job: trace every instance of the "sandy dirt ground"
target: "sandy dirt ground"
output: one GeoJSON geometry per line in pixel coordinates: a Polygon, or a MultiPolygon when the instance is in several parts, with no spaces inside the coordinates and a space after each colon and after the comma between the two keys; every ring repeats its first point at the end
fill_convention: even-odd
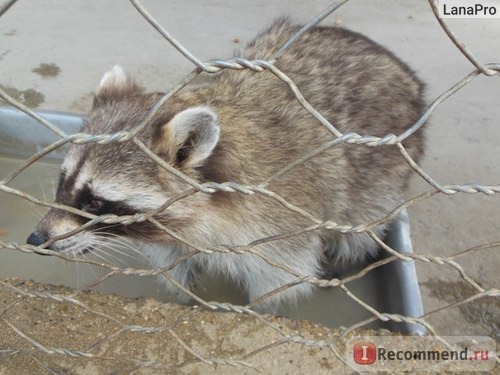
{"type": "MultiPolygon", "coordinates": [[[[149,90],[167,91],[194,67],[147,24],[129,3],[116,0],[79,2],[23,0],[14,5],[0,20],[0,85],[13,96],[35,108],[84,113],[89,107],[93,92],[103,73],[118,62],[149,90]]],[[[500,77],[478,78],[447,100],[434,111],[427,126],[428,144],[422,168],[442,184],[478,183],[485,185],[498,185],[500,173],[500,105],[500,77]]],[[[451,42],[435,19],[427,2],[384,0],[351,0],[323,22],[327,25],[341,25],[363,33],[387,47],[410,65],[427,85],[427,99],[432,100],[472,71],[473,67],[451,42]]],[[[165,28],[202,60],[228,57],[276,16],[288,14],[297,22],[307,21],[331,3],[326,0],[305,1],[287,0],[276,2],[257,0],[252,2],[211,0],[179,1],[144,0],[144,4],[165,28]]],[[[441,194],[409,208],[414,251],[422,254],[449,256],[478,245],[499,241],[500,205],[499,194],[492,195],[459,193],[451,196],[441,194]]],[[[499,299],[483,298],[467,304],[432,313],[426,317],[439,333],[448,335],[479,334],[500,337],[499,299]]],[[[417,262],[424,308],[428,313],[471,296],[475,293],[452,267],[431,263],[417,262]]],[[[449,22],[454,31],[482,62],[500,62],[500,21],[495,20],[454,20],[449,22]]],[[[486,289],[498,287],[499,247],[470,252],[455,259],[480,286],[486,289]]],[[[410,198],[431,188],[417,176],[411,181],[410,198]]],[[[141,311],[141,306],[155,303],[143,301],[125,303],[141,311]]],[[[312,335],[327,332],[311,325],[312,335]]],[[[227,324],[233,324],[237,316],[228,315],[227,324]]],[[[119,308],[118,298],[110,297],[109,301],[119,308]]],[[[335,363],[330,355],[325,366],[335,363]]],[[[182,316],[178,307],[168,306],[182,316]]],[[[60,331],[61,337],[68,338],[67,333],[60,331]]],[[[39,360],[31,358],[33,366],[39,360]]],[[[193,357],[181,359],[190,362],[193,357]]],[[[136,349],[147,350],[139,345],[136,349]]]]}
{"type": "MultiPolygon", "coordinates": [[[[346,362],[345,351],[351,340],[368,336],[390,336],[391,332],[384,330],[358,330],[341,337],[339,331],[306,321],[291,320],[264,315],[252,316],[230,312],[214,312],[202,307],[160,303],[153,299],[130,299],[88,291],[75,295],[73,290],[62,287],[42,285],[17,279],[0,281],[0,329],[10,334],[0,336],[0,374],[13,375],[46,373],[94,375],[107,374],[291,374],[350,374],[354,372],[346,362]],[[5,348],[18,348],[14,352],[5,348]]],[[[453,364],[460,371],[462,365],[453,364]]]]}
{"type": "MultiPolygon", "coordinates": [[[[14,289],[0,288],[1,330],[10,334],[0,336],[0,351],[5,348],[18,348],[19,352],[0,354],[0,374],[33,374],[47,372],[54,374],[118,374],[139,373],[232,374],[237,373],[248,374],[257,372],[274,373],[278,369],[283,373],[307,373],[328,374],[334,368],[344,372],[349,371],[328,347],[311,346],[306,348],[283,335],[307,337],[309,341],[323,341],[328,338],[338,336],[338,332],[306,321],[294,321],[272,317],[256,318],[234,313],[215,313],[197,306],[189,307],[142,299],[132,300],[110,295],[103,296],[95,292],[84,292],[75,297],[70,294],[74,291],[62,287],[44,286],[18,280],[7,280],[14,289]],[[45,293],[79,301],[74,303],[46,298],[30,298],[35,293],[42,297],[45,293]],[[280,327],[282,334],[271,327],[280,327]],[[32,341],[27,341],[23,335],[28,336],[32,341]]],[[[342,357],[345,349],[340,345],[342,357]]]]}

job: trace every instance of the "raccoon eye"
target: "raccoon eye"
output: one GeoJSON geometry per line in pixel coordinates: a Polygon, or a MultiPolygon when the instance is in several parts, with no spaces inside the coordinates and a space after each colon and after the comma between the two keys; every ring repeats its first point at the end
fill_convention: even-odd
{"type": "Polygon", "coordinates": [[[105,201],[99,199],[93,198],[91,198],[88,203],[83,206],[81,210],[91,213],[97,213],[102,210],[105,204],[105,201]]]}

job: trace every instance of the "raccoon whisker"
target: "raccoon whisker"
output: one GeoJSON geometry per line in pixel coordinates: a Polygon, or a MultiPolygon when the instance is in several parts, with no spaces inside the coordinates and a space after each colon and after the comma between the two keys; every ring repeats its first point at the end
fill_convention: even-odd
{"type": "Polygon", "coordinates": [[[132,244],[129,244],[125,242],[121,242],[120,239],[116,238],[107,238],[108,241],[110,241],[124,249],[129,251],[133,254],[137,256],[142,259],[146,259],[145,255],[132,244]]]}
{"type": "Polygon", "coordinates": [[[76,262],[72,262],[74,266],[74,273],[76,277],[76,289],[84,288],[81,286],[85,285],[85,266],[89,268],[94,275],[95,275],[95,273],[90,265],[84,263],[76,262]]]}
{"type": "Polygon", "coordinates": [[[116,224],[111,224],[101,227],[92,229],[88,229],[91,233],[105,238],[108,239],[111,237],[118,239],[122,242],[119,243],[124,247],[126,247],[136,252],[140,253],[140,251],[135,248],[136,245],[131,241],[125,237],[112,233],[105,231],[103,231],[103,229],[107,229],[120,225],[119,223],[114,223],[116,224]]]}
{"type": "MultiPolygon", "coordinates": [[[[49,167],[49,166],[42,165],[40,169],[38,169],[38,173],[36,173],[36,177],[39,183],[40,189],[42,193],[45,200],[47,201],[47,193],[45,188],[44,187],[44,183],[41,181],[50,181],[51,185],[52,185],[52,189],[54,192],[53,197],[55,197],[55,192],[56,188],[55,183],[55,173],[52,171],[48,171],[49,167]]],[[[58,166],[52,166],[51,165],[52,169],[58,168],[58,166]]]]}
{"type": "Polygon", "coordinates": [[[128,264],[118,257],[115,256],[103,250],[98,247],[92,246],[93,247],[89,248],[89,252],[99,258],[107,262],[114,264],[113,260],[117,261],[122,264],[124,265],[128,264]],[[105,257],[108,256],[109,258],[105,257]]]}
{"type": "Polygon", "coordinates": [[[37,205],[31,205],[29,208],[25,207],[21,207],[22,210],[26,213],[30,215],[34,215],[38,220],[42,219],[45,214],[44,211],[46,210],[44,210],[37,205]]]}
{"type": "Polygon", "coordinates": [[[97,253],[100,252],[96,249],[89,249],[88,252],[97,258],[102,260],[108,263],[115,264],[107,258],[97,253]]]}
{"type": "Polygon", "coordinates": [[[124,247],[131,248],[129,249],[134,250],[138,253],[140,251],[136,249],[137,246],[134,242],[127,239],[119,235],[118,235],[111,233],[106,232],[92,231],[92,233],[101,237],[107,240],[112,241],[118,243],[124,247]]]}
{"type": "MultiPolygon", "coordinates": [[[[93,279],[94,280],[98,280],[99,278],[99,277],[95,271],[94,267],[92,265],[88,264],[82,264],[81,268],[82,267],[86,267],[94,277],[90,284],[92,284],[93,279]]],[[[81,283],[85,285],[81,288],[86,288],[87,283],[83,282],[81,283]]]]}
{"type": "Polygon", "coordinates": [[[101,249],[93,249],[93,254],[101,258],[106,259],[106,261],[113,265],[121,268],[129,266],[128,265],[128,263],[116,256],[112,255],[109,251],[105,251],[101,249]],[[98,251],[101,255],[97,254],[98,251]]]}
{"type": "Polygon", "coordinates": [[[104,226],[98,227],[100,228],[89,229],[90,232],[97,233],[102,235],[107,234],[111,234],[102,230],[107,229],[115,227],[121,224],[117,223],[114,223],[112,224],[108,224],[104,226]]]}
{"type": "Polygon", "coordinates": [[[41,180],[40,176],[37,176],[38,181],[40,186],[40,190],[41,190],[44,201],[47,201],[47,196],[46,196],[44,187],[41,180]]]}
{"type": "MultiPolygon", "coordinates": [[[[90,231],[95,235],[101,236],[103,238],[93,238],[91,241],[91,246],[95,247],[96,246],[102,247],[119,254],[127,256],[132,259],[141,260],[137,255],[141,255],[142,259],[146,257],[142,254],[130,244],[121,241],[115,238],[110,238],[109,233],[101,232],[94,230],[90,231]],[[125,250],[129,250],[129,254],[123,251],[118,250],[118,248],[125,250]]],[[[114,235],[114,237],[120,237],[115,235],[114,235]]]]}
{"type": "Polygon", "coordinates": [[[108,243],[109,244],[102,243],[100,246],[100,250],[103,250],[113,252],[120,255],[124,257],[127,257],[131,259],[139,261],[143,261],[144,260],[140,258],[134,254],[131,254],[124,251],[119,250],[116,246],[112,246],[112,245],[108,243]]]}
{"type": "Polygon", "coordinates": [[[108,240],[97,240],[93,239],[93,244],[98,245],[97,249],[94,245],[94,250],[97,250],[102,252],[102,253],[121,261],[122,263],[126,264],[126,262],[122,259],[118,257],[113,256],[110,252],[114,252],[123,256],[125,256],[135,260],[141,260],[141,259],[134,255],[119,250],[119,246],[109,243],[108,240]]]}
{"type": "MultiPolygon", "coordinates": [[[[118,245],[123,248],[129,250],[135,254],[139,255],[141,259],[146,259],[146,258],[142,252],[137,249],[137,245],[136,245],[131,241],[121,236],[111,233],[93,231],[93,234],[102,235],[105,239],[105,241],[109,241],[113,243],[118,245]]],[[[124,255],[129,255],[130,257],[129,253],[124,255]]]]}
{"type": "Polygon", "coordinates": [[[112,233],[103,231],[103,229],[108,229],[121,224],[117,223],[114,223],[116,224],[110,224],[106,226],[97,228],[90,230],[93,234],[99,235],[106,238],[113,237],[122,241],[122,244],[135,252],[142,254],[136,247],[137,245],[132,241],[126,237],[112,233]],[[126,242],[129,245],[125,245],[126,242]]]}
{"type": "Polygon", "coordinates": [[[110,249],[117,253],[129,258],[132,259],[143,262],[147,260],[147,259],[143,254],[138,251],[130,252],[130,251],[135,249],[124,247],[120,244],[117,246],[110,246],[110,249]],[[123,250],[118,250],[121,249],[123,250]]]}
{"type": "MultiPolygon", "coordinates": [[[[97,228],[91,231],[94,234],[100,235],[107,238],[110,237],[116,238],[121,240],[123,243],[127,243],[131,246],[135,245],[134,244],[134,242],[127,238],[113,233],[101,231],[98,229],[104,229],[102,228],[97,228]]],[[[111,224],[110,226],[113,225],[117,225],[115,224],[111,224]]],[[[110,227],[108,226],[109,227],[104,227],[106,228],[110,227]]]]}
{"type": "Polygon", "coordinates": [[[57,190],[57,188],[54,180],[52,179],[51,178],[52,192],[52,196],[55,198],[57,190]]]}

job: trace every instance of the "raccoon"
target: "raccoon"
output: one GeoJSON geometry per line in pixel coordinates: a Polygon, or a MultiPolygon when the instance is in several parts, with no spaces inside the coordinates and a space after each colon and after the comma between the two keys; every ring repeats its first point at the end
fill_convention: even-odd
{"type": "MultiPolygon", "coordinates": [[[[100,224],[52,243],[48,248],[64,254],[79,255],[118,235],[131,240],[154,267],[166,267],[185,257],[169,271],[175,282],[192,291],[201,272],[209,275],[222,274],[233,280],[252,301],[297,279],[297,275],[320,277],[374,255],[379,247],[366,233],[342,233],[322,228],[274,241],[265,241],[255,246],[255,253],[216,252],[209,254],[202,251],[186,258],[194,250],[178,238],[183,238],[202,247],[246,245],[256,240],[309,227],[312,221],[266,195],[217,191],[212,194],[198,192],[179,200],[153,217],[176,234],[168,233],[148,221],[112,225],[100,224]]],[[[260,72],[225,69],[203,86],[181,91],[164,103],[137,137],[164,162],[198,182],[229,182],[257,186],[294,161],[334,139],[334,135],[303,107],[287,85],[267,70],[260,72]]],[[[362,35],[342,28],[315,27],[303,35],[275,62],[275,66],[292,79],[308,102],[340,131],[383,137],[389,133],[400,134],[418,119],[424,107],[423,85],[409,67],[384,48],[362,35]]],[[[411,170],[395,146],[370,146],[341,143],[315,156],[272,181],[267,188],[317,218],[347,225],[370,223],[385,215],[403,201],[411,170]]],[[[63,163],[55,201],[94,214],[130,215],[154,210],[191,186],[156,163],[131,141],[106,144],[71,144],[63,163]]],[[[142,122],[163,94],[145,92],[117,65],[103,77],[81,131],[90,134],[110,134],[120,131],[130,131],[142,122]]],[[[249,60],[271,60],[278,49],[301,28],[281,18],[250,42],[241,54],[249,60]]],[[[28,244],[39,246],[51,238],[75,230],[89,219],[60,209],[50,209],[27,239],[28,244]]],[[[273,313],[282,303],[310,293],[314,287],[307,283],[299,283],[262,300],[256,309],[273,313]]],[[[418,161],[423,154],[424,136],[420,130],[404,141],[405,149],[418,161]]],[[[176,296],[181,303],[190,299],[163,277],[166,293],[176,296]]],[[[385,229],[383,225],[375,230],[382,236],[385,229]]]]}

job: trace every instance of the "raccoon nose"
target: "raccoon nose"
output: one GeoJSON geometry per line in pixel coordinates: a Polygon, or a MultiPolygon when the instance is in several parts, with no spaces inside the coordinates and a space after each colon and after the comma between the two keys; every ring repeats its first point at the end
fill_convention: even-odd
{"type": "Polygon", "coordinates": [[[48,234],[44,231],[40,231],[36,230],[37,231],[32,232],[27,239],[27,243],[34,246],[38,246],[42,244],[48,240],[49,238],[48,234]]]}

